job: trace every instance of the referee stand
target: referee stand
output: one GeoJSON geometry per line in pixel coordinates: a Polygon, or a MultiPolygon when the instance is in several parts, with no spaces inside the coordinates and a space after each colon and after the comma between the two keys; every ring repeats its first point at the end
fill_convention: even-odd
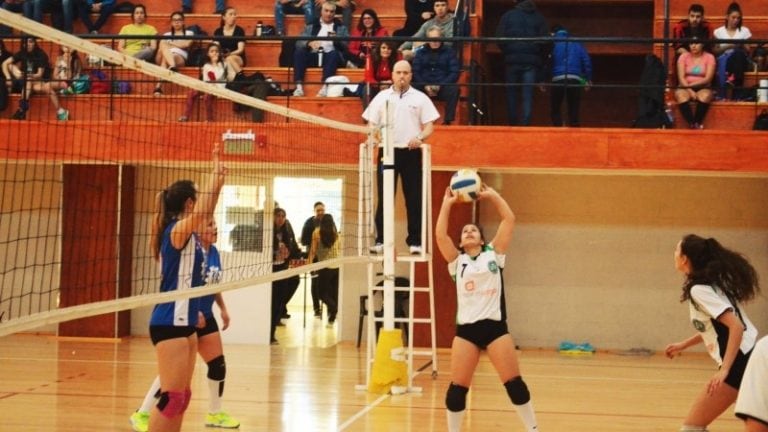
{"type": "MultiPolygon", "coordinates": [[[[372,255],[367,267],[367,303],[366,383],[355,387],[375,393],[392,393],[421,392],[421,388],[413,386],[413,379],[416,373],[431,367],[432,378],[437,376],[437,361],[432,247],[433,241],[431,193],[431,146],[422,144],[422,211],[421,254],[396,253],[394,245],[394,195],[395,191],[393,149],[388,143],[387,128],[382,126],[381,133],[384,154],[382,160],[383,174],[384,248],[383,255],[372,255]],[[406,317],[395,317],[395,291],[408,292],[408,311],[406,317]],[[429,346],[414,348],[415,325],[424,326],[429,325],[429,346]],[[395,263],[407,263],[409,285],[400,287],[395,287],[395,263]],[[416,286],[416,266],[425,263],[428,277],[426,286],[416,286]],[[383,291],[383,314],[376,316],[373,297],[377,291],[383,291]],[[428,298],[428,309],[416,317],[416,295],[428,298]],[[395,328],[395,324],[407,325],[407,344],[403,347],[403,337],[401,329],[395,328]],[[416,369],[414,364],[416,357],[424,357],[426,362],[416,369]],[[382,273],[383,284],[376,282],[382,273]],[[377,339],[377,326],[382,328],[377,339]],[[383,266],[383,273],[379,272],[383,266]]],[[[361,255],[370,253],[372,234],[374,230],[375,174],[377,167],[374,157],[375,145],[361,144],[359,156],[360,163],[359,240],[358,248],[361,255]]]]}

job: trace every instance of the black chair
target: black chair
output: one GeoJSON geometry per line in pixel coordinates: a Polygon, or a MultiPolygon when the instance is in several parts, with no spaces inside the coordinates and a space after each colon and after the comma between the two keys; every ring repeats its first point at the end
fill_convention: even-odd
{"type": "MultiPolygon", "coordinates": [[[[402,318],[407,317],[409,296],[409,292],[405,291],[395,291],[395,318],[402,318]]],[[[367,305],[368,299],[368,295],[360,295],[360,302],[358,328],[357,342],[356,346],[359,348],[361,343],[364,319],[368,314],[367,305]]],[[[404,277],[395,277],[395,287],[409,287],[410,283],[409,279],[404,277]]],[[[404,343],[407,343],[408,333],[408,326],[406,322],[397,323],[403,332],[405,339],[404,343]]],[[[383,325],[381,322],[376,322],[376,334],[377,338],[380,330],[383,325]]],[[[383,310],[379,310],[374,313],[375,318],[381,318],[383,315],[383,310]]],[[[376,285],[383,286],[383,280],[376,285]]]]}

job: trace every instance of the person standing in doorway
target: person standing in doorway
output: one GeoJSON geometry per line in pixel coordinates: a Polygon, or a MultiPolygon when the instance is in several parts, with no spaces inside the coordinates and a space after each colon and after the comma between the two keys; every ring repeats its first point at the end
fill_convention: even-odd
{"type": "MultiPolygon", "coordinates": [[[[307,257],[311,246],[313,232],[319,227],[320,221],[325,213],[325,206],[322,201],[315,202],[313,207],[314,211],[314,216],[309,217],[305,222],[302,228],[301,237],[301,243],[305,250],[307,257]]],[[[311,277],[311,293],[314,316],[316,318],[322,318],[322,306],[318,289],[319,289],[316,272],[312,272],[311,277]]],[[[312,261],[308,261],[308,265],[312,263],[312,261]]]]}

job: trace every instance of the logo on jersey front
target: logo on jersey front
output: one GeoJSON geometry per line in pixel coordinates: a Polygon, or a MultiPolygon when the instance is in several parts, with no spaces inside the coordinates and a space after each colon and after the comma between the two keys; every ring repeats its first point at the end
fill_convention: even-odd
{"type": "Polygon", "coordinates": [[[706,330],[706,326],[705,323],[696,319],[693,319],[692,322],[693,325],[696,330],[700,332],[704,332],[706,330]]]}
{"type": "Polygon", "coordinates": [[[495,274],[498,273],[499,269],[497,264],[496,261],[490,261],[488,264],[488,269],[491,273],[495,274]]]}
{"type": "Polygon", "coordinates": [[[472,280],[468,280],[470,281],[465,282],[464,287],[465,291],[470,291],[468,292],[474,291],[476,287],[474,281],[472,280]]]}

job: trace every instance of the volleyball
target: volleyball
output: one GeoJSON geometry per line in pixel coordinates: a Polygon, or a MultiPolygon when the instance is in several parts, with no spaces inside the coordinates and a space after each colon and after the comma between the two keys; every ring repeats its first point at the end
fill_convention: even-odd
{"type": "Polygon", "coordinates": [[[482,184],[479,175],[475,170],[465,168],[459,170],[453,174],[450,183],[450,188],[458,197],[459,201],[468,202],[478,198],[478,193],[482,184]]]}

